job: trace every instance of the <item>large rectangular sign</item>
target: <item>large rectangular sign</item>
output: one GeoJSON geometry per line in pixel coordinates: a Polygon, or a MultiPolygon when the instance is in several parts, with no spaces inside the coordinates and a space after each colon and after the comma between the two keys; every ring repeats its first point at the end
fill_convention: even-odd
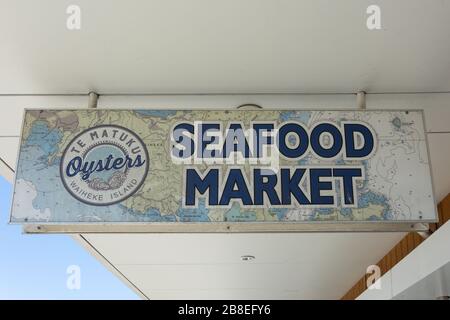
{"type": "Polygon", "coordinates": [[[322,222],[420,222],[435,221],[436,216],[422,111],[334,111],[258,110],[254,111],[196,110],[126,110],[76,109],[72,110],[27,110],[25,114],[17,166],[11,221],[18,223],[148,223],[227,222],[317,223],[322,222]]]}

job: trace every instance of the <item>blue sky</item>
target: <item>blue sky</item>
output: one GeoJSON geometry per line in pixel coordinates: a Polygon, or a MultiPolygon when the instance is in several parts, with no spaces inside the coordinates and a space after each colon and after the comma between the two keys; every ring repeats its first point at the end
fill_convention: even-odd
{"type": "Polygon", "coordinates": [[[28,235],[22,234],[21,226],[15,225],[8,225],[10,204],[13,186],[0,176],[0,299],[140,299],[137,295],[104,267],[68,235],[28,235]],[[66,272],[69,266],[78,266],[80,271],[79,289],[68,289],[67,282],[74,276],[66,272]]]}

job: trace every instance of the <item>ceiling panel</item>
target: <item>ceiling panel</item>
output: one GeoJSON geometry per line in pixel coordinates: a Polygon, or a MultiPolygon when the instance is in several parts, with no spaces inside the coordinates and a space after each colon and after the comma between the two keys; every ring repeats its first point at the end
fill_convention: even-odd
{"type": "Polygon", "coordinates": [[[2,42],[0,53],[0,69],[5,76],[0,79],[0,93],[84,93],[93,90],[103,93],[136,93],[287,92],[354,92],[359,89],[373,92],[450,91],[450,42],[443,40],[450,38],[450,1],[395,0],[377,0],[381,10],[381,30],[370,31],[366,26],[366,9],[374,1],[362,0],[335,1],[317,0],[252,0],[138,1],[79,0],[75,3],[81,7],[81,30],[71,31],[66,28],[66,9],[73,1],[50,0],[38,1],[10,1],[0,2],[0,35],[2,42]]]}
{"type": "Polygon", "coordinates": [[[332,299],[340,298],[365,272],[367,266],[376,262],[403,237],[405,233],[301,233],[271,234],[88,234],[83,236],[126,277],[149,297],[157,299],[169,297],[174,298],[194,299],[203,297],[218,298],[254,299],[259,298],[271,299],[282,298],[313,299],[313,298],[332,299]],[[241,255],[254,255],[256,260],[242,262],[241,255]]]}
{"type": "MultiPolygon", "coordinates": [[[[249,254],[257,257],[256,264],[263,263],[301,263],[308,262],[331,263],[335,257],[336,250],[350,248],[355,262],[366,255],[368,251],[377,254],[377,249],[380,237],[379,233],[337,233],[309,233],[257,234],[199,234],[195,235],[183,234],[126,234],[119,237],[113,234],[93,235],[89,234],[84,237],[95,244],[96,248],[113,260],[115,264],[203,264],[226,263],[230,264],[241,263],[240,256],[249,254]],[[144,246],[149,254],[143,255],[139,254],[144,246]],[[162,250],[162,248],[172,248],[169,250],[162,250]]],[[[386,242],[397,238],[397,233],[383,233],[382,237],[386,242]]]]}

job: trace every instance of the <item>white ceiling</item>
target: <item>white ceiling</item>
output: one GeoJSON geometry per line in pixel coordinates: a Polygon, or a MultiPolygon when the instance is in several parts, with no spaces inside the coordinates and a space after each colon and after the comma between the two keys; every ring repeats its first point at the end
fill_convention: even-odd
{"type": "Polygon", "coordinates": [[[287,233],[283,234],[120,234],[90,234],[82,235],[120,272],[150,299],[339,299],[365,274],[367,266],[377,262],[403,237],[404,233],[287,233]],[[242,255],[253,255],[256,259],[252,261],[240,261],[242,255]]]}
{"type": "Polygon", "coordinates": [[[0,5],[0,71],[0,94],[13,93],[84,93],[93,90],[103,93],[121,93],[302,92],[354,92],[359,89],[375,92],[450,91],[450,1],[396,0],[376,0],[381,9],[382,30],[371,31],[366,28],[366,9],[373,1],[352,0],[342,1],[308,0],[247,0],[137,1],[79,0],[75,2],[81,7],[81,31],[69,31],[66,27],[66,8],[73,0],[11,1],[1,0],[0,5]]]}

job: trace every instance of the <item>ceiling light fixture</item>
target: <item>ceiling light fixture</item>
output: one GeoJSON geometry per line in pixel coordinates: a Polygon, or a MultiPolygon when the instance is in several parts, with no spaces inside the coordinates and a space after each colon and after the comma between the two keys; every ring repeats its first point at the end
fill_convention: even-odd
{"type": "Polygon", "coordinates": [[[243,255],[242,257],[241,255],[241,260],[244,261],[251,261],[255,259],[255,256],[249,255],[243,255]]]}

